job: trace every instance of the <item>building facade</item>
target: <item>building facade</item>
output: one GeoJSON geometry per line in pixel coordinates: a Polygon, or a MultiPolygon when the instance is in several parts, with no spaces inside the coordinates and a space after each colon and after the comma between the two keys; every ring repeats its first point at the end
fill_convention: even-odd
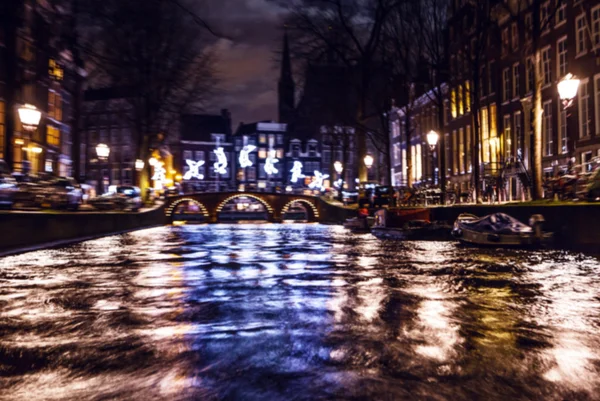
{"type": "Polygon", "coordinates": [[[233,147],[233,140],[231,124],[231,116],[228,110],[223,109],[219,115],[182,115],[179,142],[176,147],[175,164],[181,173],[182,183],[185,192],[234,190],[235,186],[236,159],[233,147]]]}
{"type": "MultiPolygon", "coordinates": [[[[536,2],[516,15],[505,10],[500,2],[489,1],[494,9],[494,22],[485,34],[474,31],[476,14],[471,4],[458,0],[451,3],[448,25],[448,47],[450,74],[445,112],[447,117],[442,131],[446,139],[445,156],[448,187],[463,191],[473,186],[473,152],[479,152],[480,176],[485,186],[498,183],[497,178],[501,176],[506,200],[520,200],[528,198],[533,164],[533,135],[532,122],[534,79],[532,14],[538,12],[541,30],[537,43],[540,51],[542,80],[542,167],[546,176],[554,175],[575,165],[581,170],[590,169],[590,161],[600,154],[600,0],[558,2],[559,7],[555,9],[552,2],[536,2]],[[566,110],[560,99],[556,84],[569,73],[580,79],[580,86],[572,105],[566,110]],[[479,149],[475,149],[476,121],[479,126],[479,149]],[[478,114],[474,115],[475,96],[478,101],[478,114]]],[[[395,183],[405,182],[402,148],[394,149],[398,140],[392,139],[395,183]]],[[[425,152],[421,151],[421,165],[425,166],[425,152]]],[[[392,123],[392,134],[400,135],[392,123]]]]}
{"type": "Polygon", "coordinates": [[[72,136],[76,133],[77,127],[75,123],[80,91],[80,84],[85,74],[72,39],[72,21],[71,2],[63,1],[55,8],[45,2],[29,0],[6,0],[0,7],[0,159],[4,159],[13,171],[35,174],[42,172],[63,176],[71,176],[73,168],[72,136]],[[17,109],[25,104],[34,105],[42,114],[39,126],[33,132],[22,127],[17,109]]]}
{"type": "Polygon", "coordinates": [[[238,190],[272,190],[283,187],[286,183],[287,178],[285,152],[285,147],[287,139],[287,124],[267,121],[248,124],[240,124],[234,136],[234,146],[236,158],[236,175],[238,190]]]}

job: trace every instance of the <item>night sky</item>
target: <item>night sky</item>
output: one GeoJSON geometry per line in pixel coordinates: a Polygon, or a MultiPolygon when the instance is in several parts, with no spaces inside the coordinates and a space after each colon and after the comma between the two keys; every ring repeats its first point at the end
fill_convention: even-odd
{"type": "Polygon", "coordinates": [[[268,0],[210,0],[203,11],[211,25],[231,39],[218,39],[214,46],[218,59],[216,66],[221,79],[220,90],[205,110],[210,113],[217,112],[222,108],[227,108],[231,111],[235,130],[240,122],[250,122],[268,119],[277,120],[277,83],[279,74],[276,51],[280,50],[282,43],[282,29],[286,11],[268,0]]]}

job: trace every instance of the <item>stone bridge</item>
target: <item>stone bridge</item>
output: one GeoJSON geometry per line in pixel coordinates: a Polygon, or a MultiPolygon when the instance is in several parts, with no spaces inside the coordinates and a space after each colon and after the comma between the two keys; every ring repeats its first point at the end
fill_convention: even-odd
{"type": "Polygon", "coordinates": [[[211,193],[197,193],[173,196],[167,197],[165,204],[165,213],[168,220],[172,220],[175,209],[178,205],[184,202],[191,202],[196,204],[208,222],[217,222],[219,213],[228,202],[241,197],[251,198],[261,203],[265,208],[268,214],[268,221],[280,222],[285,214],[293,204],[298,203],[305,207],[307,211],[309,221],[323,221],[323,212],[332,207],[336,209],[345,210],[341,208],[329,205],[317,197],[305,195],[258,192],[213,192],[211,193]]]}

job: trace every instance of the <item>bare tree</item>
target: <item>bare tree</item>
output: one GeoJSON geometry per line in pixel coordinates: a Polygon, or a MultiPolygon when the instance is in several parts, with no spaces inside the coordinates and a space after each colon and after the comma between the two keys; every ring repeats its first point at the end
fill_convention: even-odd
{"type": "MultiPolygon", "coordinates": [[[[95,75],[94,81],[105,86],[118,86],[131,88],[132,96],[127,100],[131,106],[131,119],[136,148],[136,158],[147,160],[151,147],[158,147],[165,138],[175,133],[180,114],[200,109],[209,97],[216,83],[213,65],[213,55],[206,50],[212,35],[181,0],[174,7],[173,0],[107,0],[100,3],[89,3],[87,10],[92,10],[82,22],[89,25],[81,44],[95,75]]],[[[140,186],[147,187],[149,180],[149,170],[145,169],[139,178],[140,186]]]]}
{"type": "Polygon", "coordinates": [[[357,99],[355,114],[356,146],[359,158],[358,169],[359,179],[364,182],[367,178],[367,170],[362,161],[367,151],[366,140],[369,133],[369,119],[374,116],[370,115],[369,99],[374,83],[377,78],[376,70],[380,64],[380,51],[382,44],[384,26],[394,8],[399,4],[401,0],[300,0],[289,5],[290,15],[288,30],[292,39],[292,52],[296,59],[303,60],[308,63],[314,63],[333,58],[352,72],[348,88],[353,91],[357,99]]]}

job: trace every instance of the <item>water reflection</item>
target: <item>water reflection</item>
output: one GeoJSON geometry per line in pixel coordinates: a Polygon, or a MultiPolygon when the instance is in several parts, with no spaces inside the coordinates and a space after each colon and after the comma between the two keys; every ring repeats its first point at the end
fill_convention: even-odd
{"type": "Polygon", "coordinates": [[[545,399],[600,399],[600,318],[600,264],[595,258],[564,252],[527,253],[519,251],[473,250],[450,243],[381,242],[369,235],[352,235],[338,226],[261,224],[163,227],[96,240],[65,248],[36,252],[0,259],[0,400],[43,399],[163,399],[167,400],[218,399],[439,399],[464,400],[545,399]]]}

